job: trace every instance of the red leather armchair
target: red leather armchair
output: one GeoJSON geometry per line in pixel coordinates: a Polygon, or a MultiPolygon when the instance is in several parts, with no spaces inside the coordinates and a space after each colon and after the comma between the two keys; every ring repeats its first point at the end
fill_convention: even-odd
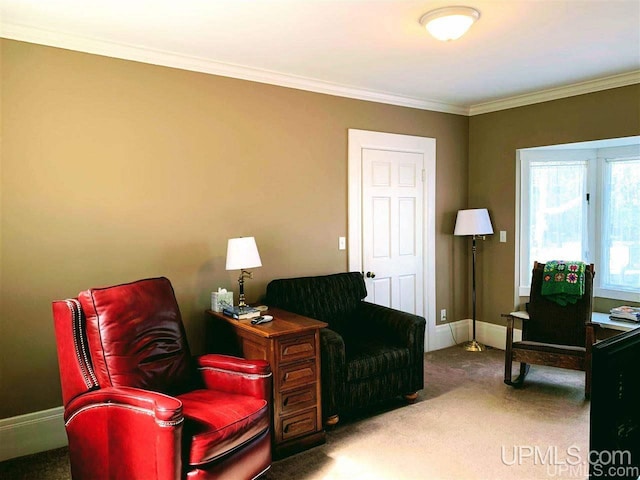
{"type": "Polygon", "coordinates": [[[53,302],[53,311],[72,475],[75,480],[90,479],[253,479],[263,474],[271,465],[270,420],[271,372],[268,362],[213,354],[191,357],[175,295],[168,278],[154,278],[112,287],[86,290],[75,299],[53,302]]]}

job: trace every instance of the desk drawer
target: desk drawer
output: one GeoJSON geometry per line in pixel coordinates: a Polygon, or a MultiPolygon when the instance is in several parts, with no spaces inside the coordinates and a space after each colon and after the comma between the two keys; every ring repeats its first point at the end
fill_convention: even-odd
{"type": "Polygon", "coordinates": [[[281,403],[280,406],[280,412],[284,415],[311,407],[315,407],[317,405],[316,384],[313,383],[305,387],[281,393],[280,398],[281,403]]]}
{"type": "Polygon", "coordinates": [[[316,420],[317,416],[317,412],[315,408],[300,414],[281,419],[282,442],[296,437],[315,432],[317,429],[317,424],[316,420]]]}
{"type": "Polygon", "coordinates": [[[315,359],[307,361],[280,367],[279,386],[280,391],[299,386],[304,386],[314,382],[317,380],[315,359]]]}
{"type": "Polygon", "coordinates": [[[310,358],[314,358],[316,354],[314,335],[304,335],[293,339],[286,339],[278,341],[278,362],[279,364],[310,358]]]}

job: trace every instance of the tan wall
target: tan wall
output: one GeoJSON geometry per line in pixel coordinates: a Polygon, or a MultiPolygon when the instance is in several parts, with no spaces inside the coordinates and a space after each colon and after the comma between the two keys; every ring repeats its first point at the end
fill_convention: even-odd
{"type": "Polygon", "coordinates": [[[247,285],[248,300],[258,300],[270,278],[346,271],[347,253],[337,249],[338,236],[347,235],[347,128],[354,128],[432,137],[437,139],[437,198],[436,205],[437,309],[448,308],[450,321],[464,318],[466,297],[466,250],[451,237],[455,212],[467,204],[469,118],[312,93],[4,40],[1,59],[2,75],[1,225],[0,384],[0,418],[58,406],[61,401],[50,301],[74,296],[79,290],[165,274],[174,284],[193,351],[203,351],[204,311],[209,306],[210,291],[220,286],[237,289],[237,273],[223,270],[228,237],[255,235],[263,262],[247,285]]]}
{"type": "MultiPolygon", "coordinates": [[[[508,312],[519,303],[515,296],[515,278],[516,150],[521,148],[631,136],[640,134],[640,84],[620,88],[471,117],[470,122],[469,163],[469,207],[488,207],[496,234],[489,237],[479,246],[478,301],[478,320],[503,324],[500,314],[508,312]],[[507,243],[499,243],[498,230],[507,230],[507,243]]],[[[606,311],[612,304],[602,299],[596,299],[595,310],[606,311]]]]}

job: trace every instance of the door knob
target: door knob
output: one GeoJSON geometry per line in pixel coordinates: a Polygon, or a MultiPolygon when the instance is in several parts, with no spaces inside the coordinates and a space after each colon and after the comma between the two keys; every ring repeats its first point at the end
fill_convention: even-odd
{"type": "Polygon", "coordinates": [[[375,273],[373,272],[367,272],[366,275],[367,278],[375,278],[375,273]]]}

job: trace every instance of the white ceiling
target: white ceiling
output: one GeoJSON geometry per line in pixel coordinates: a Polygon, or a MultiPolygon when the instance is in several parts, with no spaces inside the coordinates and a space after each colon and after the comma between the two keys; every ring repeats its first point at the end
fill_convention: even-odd
{"type": "Polygon", "coordinates": [[[357,98],[460,114],[472,114],[640,82],[640,0],[462,0],[480,11],[482,17],[461,40],[445,43],[434,39],[417,23],[422,14],[432,9],[461,2],[457,1],[343,0],[0,0],[0,35],[4,37],[87,52],[357,98]]]}

